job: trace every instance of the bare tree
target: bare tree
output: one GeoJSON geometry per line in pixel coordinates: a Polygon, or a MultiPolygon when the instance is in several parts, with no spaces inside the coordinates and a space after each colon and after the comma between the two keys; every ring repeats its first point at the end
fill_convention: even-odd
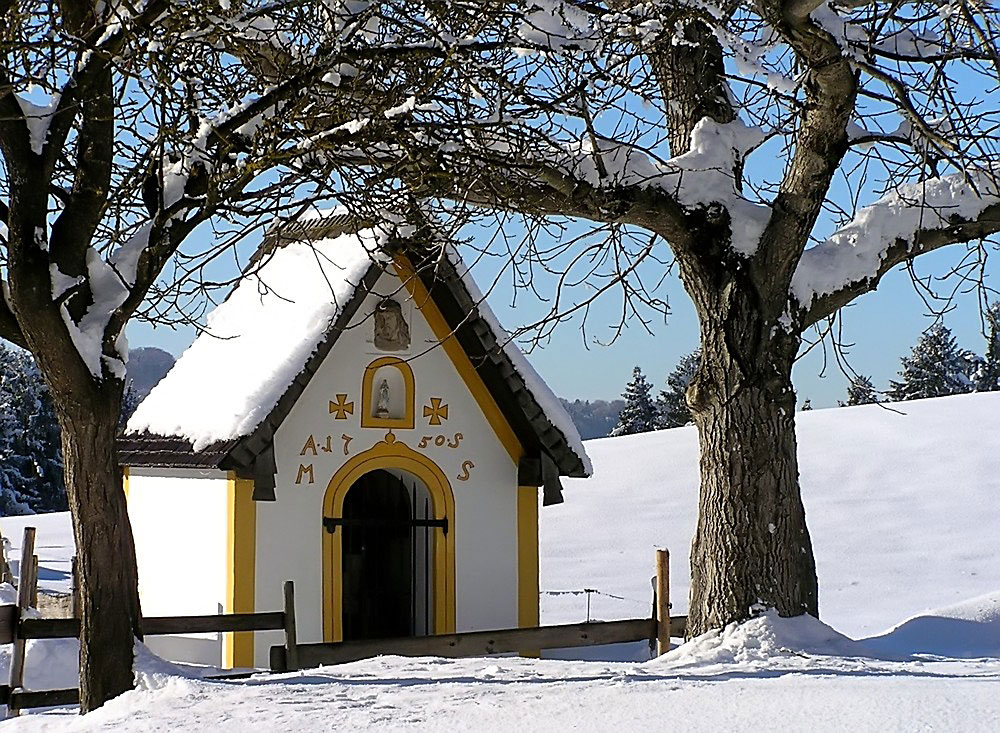
{"type": "MultiPolygon", "coordinates": [[[[481,252],[510,258],[517,290],[545,289],[540,270],[553,274],[557,284],[544,292],[552,307],[538,338],[554,324],[587,312],[594,298],[614,288],[623,294],[621,323],[643,317],[644,307],[663,308],[645,279],[656,262],[664,272],[675,263],[700,320],[701,362],[686,395],[701,437],[700,516],[691,554],[693,575],[688,630],[692,635],[748,617],[760,605],[785,615],[818,614],[818,584],[798,478],[791,370],[807,330],[831,320],[842,306],[877,287],[886,271],[945,245],[965,243],[981,253],[981,240],[1000,230],[997,129],[1000,122],[998,11],[986,3],[763,0],[748,3],[529,0],[519,3],[478,3],[476,16],[497,42],[464,62],[465,86],[458,94],[417,95],[398,134],[360,151],[412,197],[444,219],[486,211],[526,217],[528,235],[516,241],[499,233],[481,252]],[[566,221],[591,222],[591,237],[566,221]]],[[[457,13],[469,3],[445,4],[457,13]]]]}
{"type": "Polygon", "coordinates": [[[420,3],[398,2],[377,17],[359,12],[358,3],[280,1],[275,2],[27,0],[0,3],[0,153],[0,247],[5,296],[0,302],[0,336],[31,351],[51,392],[63,436],[66,481],[78,554],[82,596],[80,682],[82,711],[89,711],[131,686],[134,637],[142,635],[134,548],[114,447],[128,349],[123,330],[130,319],[189,318],[213,264],[262,221],[321,198],[330,170],[318,163],[311,131],[318,101],[328,109],[321,117],[326,155],[338,150],[337,137],[346,137],[345,158],[374,139],[348,121],[364,116],[389,121],[416,79],[422,94],[458,64],[464,49],[448,49],[436,39],[448,26],[427,30],[420,3]],[[198,227],[208,236],[190,238],[198,227]],[[343,136],[335,128],[347,121],[343,136]]]}

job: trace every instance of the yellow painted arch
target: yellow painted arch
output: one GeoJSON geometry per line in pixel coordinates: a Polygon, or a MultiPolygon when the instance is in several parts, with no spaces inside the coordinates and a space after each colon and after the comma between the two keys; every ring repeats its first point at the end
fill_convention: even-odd
{"type": "MultiPolygon", "coordinates": [[[[454,633],[456,624],[455,581],[455,500],[449,481],[440,468],[429,458],[401,443],[390,431],[385,438],[370,449],[351,458],[333,475],[324,496],[323,508],[325,517],[341,517],[345,498],[352,485],[365,474],[378,469],[394,469],[408,472],[421,480],[426,486],[430,494],[434,519],[449,519],[447,535],[439,529],[434,532],[433,551],[434,582],[433,605],[433,634],[454,633]]],[[[342,529],[335,532],[323,531],[323,618],[324,640],[330,642],[343,641],[343,625],[342,529]]]]}

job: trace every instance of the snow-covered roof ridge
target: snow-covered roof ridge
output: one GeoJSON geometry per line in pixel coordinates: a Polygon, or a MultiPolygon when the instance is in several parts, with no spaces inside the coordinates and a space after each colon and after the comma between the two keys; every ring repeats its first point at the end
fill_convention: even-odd
{"type": "Polygon", "coordinates": [[[213,443],[247,436],[269,414],[289,384],[299,374],[374,263],[388,259],[381,245],[385,242],[385,233],[372,229],[325,239],[292,243],[275,249],[258,269],[241,280],[229,297],[209,315],[205,330],[178,359],[175,365],[139,406],[126,426],[126,434],[146,433],[186,438],[197,452],[213,443]]]}
{"type": "MultiPolygon", "coordinates": [[[[244,277],[226,300],[209,315],[206,331],[187,349],[127,422],[124,451],[134,460],[157,453],[157,460],[181,460],[178,440],[189,444],[194,452],[224,453],[227,462],[251,468],[286,414],[286,409],[299,398],[293,385],[309,380],[335,343],[338,319],[350,319],[361,294],[359,286],[371,272],[375,277],[390,260],[397,241],[412,236],[414,229],[390,216],[376,228],[339,208],[313,212],[303,220],[272,226],[244,277]]],[[[563,475],[588,476],[593,469],[573,420],[493,314],[453,245],[433,242],[443,247],[454,275],[441,282],[435,273],[426,273],[433,298],[448,297],[457,307],[448,319],[451,328],[473,337],[470,347],[479,351],[478,337],[489,360],[495,398],[530,455],[549,453],[563,475]]]]}

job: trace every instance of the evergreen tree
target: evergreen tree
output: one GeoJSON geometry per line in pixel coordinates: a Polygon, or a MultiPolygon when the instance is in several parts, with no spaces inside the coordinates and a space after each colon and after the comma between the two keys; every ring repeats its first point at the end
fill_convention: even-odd
{"type": "Polygon", "coordinates": [[[123,430],[128,420],[135,411],[143,398],[135,388],[135,382],[130,378],[126,384],[122,399],[120,416],[119,421],[119,431],[123,430]]]}
{"type": "Polygon", "coordinates": [[[599,400],[578,400],[570,401],[560,398],[561,403],[572,419],[579,432],[581,438],[585,440],[595,438],[607,437],[617,423],[619,414],[625,405],[621,399],[611,401],[599,400]]]}
{"type": "Polygon", "coordinates": [[[986,313],[987,337],[987,345],[985,357],[980,360],[974,379],[976,392],[1000,391],[1000,301],[996,301],[988,306],[986,313]]]}
{"type": "Polygon", "coordinates": [[[875,389],[869,377],[860,374],[853,377],[848,387],[846,403],[841,403],[841,405],[851,406],[878,403],[878,397],[875,389]]]}
{"type": "Polygon", "coordinates": [[[625,405],[619,416],[618,423],[610,434],[614,436],[626,435],[656,430],[659,426],[659,419],[657,407],[650,395],[651,385],[643,374],[639,366],[635,366],[633,371],[633,375],[623,394],[625,405]]]}
{"type": "Polygon", "coordinates": [[[63,476],[61,445],[59,427],[47,388],[31,357],[26,353],[0,345],[0,515],[25,514],[66,510],[67,504],[63,476]]]}
{"type": "Polygon", "coordinates": [[[890,388],[887,394],[891,402],[927,398],[971,392],[974,387],[969,375],[971,355],[959,349],[950,330],[941,323],[936,323],[923,334],[911,351],[910,355],[901,359],[900,381],[890,381],[890,388]]]}
{"type": "Polygon", "coordinates": [[[813,410],[811,403],[811,398],[806,398],[802,405],[801,411],[809,411],[813,410]]]}
{"type": "Polygon", "coordinates": [[[657,403],[660,416],[660,426],[666,428],[678,427],[691,424],[692,418],[686,399],[686,390],[694,376],[700,360],[700,349],[683,357],[667,378],[667,390],[661,391],[657,403]]]}

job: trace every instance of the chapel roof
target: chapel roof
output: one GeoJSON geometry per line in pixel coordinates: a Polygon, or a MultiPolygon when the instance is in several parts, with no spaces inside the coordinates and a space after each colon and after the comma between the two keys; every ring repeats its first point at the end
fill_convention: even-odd
{"type": "MultiPolygon", "coordinates": [[[[560,476],[590,476],[591,464],[570,416],[496,319],[452,245],[417,246],[415,238],[403,239],[398,228],[373,226],[337,209],[284,223],[271,229],[234,290],[208,317],[206,327],[134,412],[118,445],[120,463],[125,466],[218,468],[254,478],[273,492],[273,436],[391,259],[391,252],[404,250],[428,292],[525,450],[531,474],[538,477],[546,466],[560,476]]],[[[541,479],[521,476],[524,483],[541,484],[541,479]]]]}

